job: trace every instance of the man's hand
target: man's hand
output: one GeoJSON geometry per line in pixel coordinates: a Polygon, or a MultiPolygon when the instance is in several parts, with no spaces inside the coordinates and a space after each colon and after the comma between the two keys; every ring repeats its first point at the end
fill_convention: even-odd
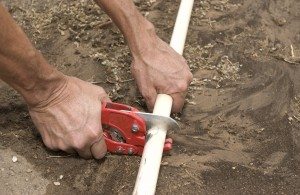
{"type": "Polygon", "coordinates": [[[56,150],[62,150],[69,153],[78,152],[79,155],[85,158],[93,157],[99,159],[105,156],[107,150],[102,131],[101,120],[101,101],[104,100],[109,101],[108,96],[102,88],[73,77],[66,77],[66,82],[61,88],[53,93],[48,99],[33,107],[29,107],[30,114],[34,123],[41,135],[45,144],[49,149],[56,150]]]}
{"type": "Polygon", "coordinates": [[[113,20],[123,34],[127,42],[133,56],[132,71],[133,75],[135,78],[139,89],[146,101],[148,108],[152,110],[158,93],[168,94],[172,96],[173,101],[172,112],[180,112],[183,106],[187,89],[192,79],[192,75],[184,58],[177,53],[157,36],[153,25],[141,15],[134,5],[132,1],[124,0],[95,0],[113,20]]]}
{"type": "Polygon", "coordinates": [[[137,83],[138,87],[146,102],[149,110],[152,110],[154,106],[157,94],[162,93],[172,96],[173,100],[172,112],[180,112],[184,104],[185,98],[187,91],[189,85],[192,80],[192,75],[188,66],[184,58],[164,42],[158,38],[153,48],[149,48],[141,55],[134,56],[134,59],[132,65],[132,73],[137,83]]]}
{"type": "Polygon", "coordinates": [[[6,82],[19,92],[24,98],[29,107],[31,117],[42,137],[45,144],[48,148],[57,150],[59,149],[68,152],[78,152],[82,157],[87,158],[93,157],[99,159],[105,155],[106,151],[106,145],[102,135],[101,118],[101,100],[108,99],[107,95],[103,89],[78,79],[71,77],[67,77],[58,71],[46,61],[40,52],[35,49],[20,27],[16,23],[0,2],[0,79],[6,82]]]}

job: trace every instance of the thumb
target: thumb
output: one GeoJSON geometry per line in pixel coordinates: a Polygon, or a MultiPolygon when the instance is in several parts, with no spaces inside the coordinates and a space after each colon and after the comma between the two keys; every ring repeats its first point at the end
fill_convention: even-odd
{"type": "Polygon", "coordinates": [[[103,158],[106,154],[107,152],[107,148],[103,134],[101,134],[101,136],[97,141],[93,143],[90,150],[91,150],[92,155],[95,159],[99,159],[103,158]]]}

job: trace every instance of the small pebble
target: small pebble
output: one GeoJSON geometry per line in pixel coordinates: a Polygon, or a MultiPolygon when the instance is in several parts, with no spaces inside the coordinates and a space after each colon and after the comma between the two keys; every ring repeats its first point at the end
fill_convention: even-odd
{"type": "Polygon", "coordinates": [[[232,167],[233,170],[237,169],[235,168],[237,167],[232,167]]]}
{"type": "Polygon", "coordinates": [[[76,49],[74,53],[74,54],[78,55],[82,53],[80,51],[76,49]]]}
{"type": "Polygon", "coordinates": [[[59,30],[59,31],[61,35],[61,36],[65,36],[65,32],[61,30],[59,30]]]}
{"type": "Polygon", "coordinates": [[[26,171],[27,173],[31,173],[33,171],[31,169],[27,169],[26,171]]]}
{"type": "Polygon", "coordinates": [[[12,162],[14,163],[18,161],[17,157],[15,156],[12,157],[12,162]]]}
{"type": "Polygon", "coordinates": [[[60,186],[60,182],[54,182],[52,183],[56,186],[60,186]]]}
{"type": "Polygon", "coordinates": [[[273,18],[274,22],[279,26],[282,26],[286,24],[287,22],[287,20],[285,18],[281,17],[277,17],[273,18]]]}
{"type": "Polygon", "coordinates": [[[63,179],[63,175],[60,175],[59,178],[60,180],[63,179]]]}

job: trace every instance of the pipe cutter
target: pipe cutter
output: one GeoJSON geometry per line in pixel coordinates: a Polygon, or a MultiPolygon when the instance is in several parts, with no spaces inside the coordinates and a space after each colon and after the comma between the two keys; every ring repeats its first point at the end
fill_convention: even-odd
{"type": "MultiPolygon", "coordinates": [[[[150,129],[151,127],[164,128],[167,130],[173,129],[174,130],[179,130],[178,124],[173,118],[167,117],[141,112],[137,109],[133,107],[127,105],[116,103],[108,102],[104,102],[102,104],[101,123],[102,121],[103,132],[108,152],[112,153],[128,155],[142,155],[144,147],[147,137],[147,129],[150,129]]],[[[169,152],[172,148],[172,138],[165,139],[164,152],[169,152]]]]}

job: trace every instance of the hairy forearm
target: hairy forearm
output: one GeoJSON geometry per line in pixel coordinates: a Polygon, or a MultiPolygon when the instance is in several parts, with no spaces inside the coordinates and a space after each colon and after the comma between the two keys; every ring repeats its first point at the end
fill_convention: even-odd
{"type": "Polygon", "coordinates": [[[137,56],[141,55],[154,45],[157,40],[157,38],[154,27],[151,23],[142,16],[135,6],[132,0],[95,0],[96,3],[101,6],[104,10],[112,19],[121,31],[125,38],[129,46],[133,56],[137,56]]]}
{"type": "Polygon", "coordinates": [[[48,64],[39,51],[35,49],[20,27],[16,23],[1,3],[0,4],[0,78],[6,82],[19,92],[25,99],[29,105],[34,105],[46,100],[57,87],[62,85],[63,81],[63,75],[54,68],[48,64]]]}

